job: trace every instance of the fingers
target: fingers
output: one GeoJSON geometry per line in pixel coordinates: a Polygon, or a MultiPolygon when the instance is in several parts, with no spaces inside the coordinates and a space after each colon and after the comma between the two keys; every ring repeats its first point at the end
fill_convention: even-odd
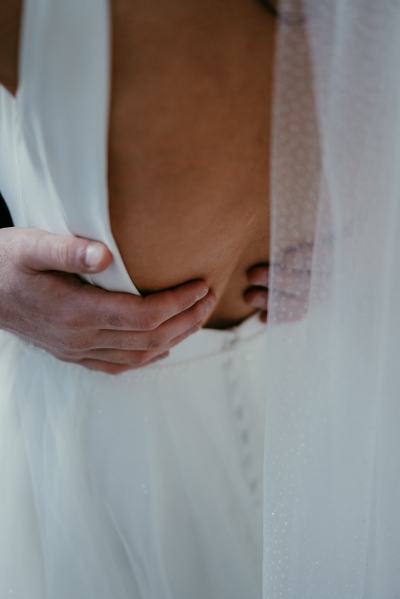
{"type": "Polygon", "coordinates": [[[244,296],[245,301],[253,307],[258,308],[265,310],[268,308],[268,300],[269,298],[268,289],[255,287],[249,289],[245,291],[244,296]]]}
{"type": "Polygon", "coordinates": [[[265,262],[264,264],[255,265],[247,271],[247,277],[250,284],[253,285],[267,287],[268,285],[269,270],[268,266],[265,262]]]}
{"type": "Polygon", "coordinates": [[[200,281],[193,281],[172,289],[150,295],[145,298],[145,310],[150,312],[155,320],[153,323],[157,327],[166,321],[183,312],[191,307],[197,302],[207,296],[211,297],[209,289],[204,282],[200,281]]]}
{"type": "Polygon", "coordinates": [[[122,350],[154,350],[169,349],[173,340],[177,338],[183,338],[198,329],[206,319],[215,305],[216,301],[214,294],[211,291],[206,297],[187,310],[163,323],[156,329],[148,331],[112,331],[106,330],[100,331],[95,339],[96,347],[98,348],[122,350]]]}
{"type": "MultiPolygon", "coordinates": [[[[79,361],[79,364],[85,368],[87,368],[90,370],[96,370],[99,372],[103,372],[106,374],[110,374],[114,375],[121,374],[130,370],[135,370],[135,366],[124,366],[120,364],[114,364],[106,362],[102,362],[101,360],[92,360],[87,359],[79,361]]],[[[155,358],[152,360],[146,364],[147,365],[157,361],[160,358],[155,358]]]]}
{"type": "Polygon", "coordinates": [[[157,336],[155,340],[149,337],[152,346],[171,347],[171,342],[178,337],[182,338],[187,332],[193,332],[201,327],[207,319],[209,315],[216,305],[216,297],[211,290],[207,296],[190,308],[165,322],[156,331],[157,336]]]}
{"type": "Polygon", "coordinates": [[[243,297],[247,303],[253,307],[267,310],[270,292],[277,296],[282,304],[291,304],[287,311],[288,315],[303,313],[304,307],[294,308],[296,302],[301,306],[307,303],[307,299],[310,287],[310,271],[306,267],[309,261],[309,247],[301,248],[302,257],[299,257],[291,247],[287,253],[286,262],[282,264],[278,264],[274,265],[271,283],[274,287],[269,290],[269,273],[270,269],[267,264],[263,264],[255,265],[247,271],[247,277],[251,285],[245,292],[243,297]]]}
{"type": "Polygon", "coordinates": [[[128,367],[132,369],[142,367],[159,359],[166,357],[170,353],[167,351],[135,351],[103,350],[98,349],[90,351],[87,355],[73,361],[81,364],[88,361],[101,362],[104,367],[104,364],[128,367]]]}
{"type": "Polygon", "coordinates": [[[53,270],[71,273],[81,274],[98,272],[105,269],[112,262],[112,255],[104,244],[70,235],[55,235],[42,230],[25,229],[23,237],[20,241],[18,254],[20,265],[25,268],[36,271],[46,271],[53,270]]]}
{"type": "MultiPolygon", "coordinates": [[[[103,349],[95,349],[91,350],[85,355],[76,356],[70,355],[58,356],[58,358],[64,361],[79,364],[93,370],[99,370],[111,374],[118,374],[127,370],[140,368],[163,359],[168,356],[170,352],[161,348],[155,351],[146,350],[144,351],[137,350],[103,349]]],[[[200,325],[196,325],[178,336],[172,339],[169,344],[169,349],[178,344],[195,332],[200,329],[200,325]]]]}
{"type": "Polygon", "coordinates": [[[208,289],[203,281],[194,281],[180,286],[174,289],[161,292],[144,297],[121,293],[109,293],[87,285],[87,292],[92,295],[87,303],[91,310],[91,319],[95,319],[99,328],[104,329],[124,331],[152,331],[168,320],[192,307],[207,295],[208,289]]]}
{"type": "Polygon", "coordinates": [[[69,356],[58,356],[58,359],[69,363],[73,363],[84,367],[88,369],[115,375],[131,370],[142,368],[153,363],[161,360],[165,358],[169,355],[169,351],[156,354],[148,352],[124,352],[118,357],[116,352],[108,352],[104,350],[96,350],[91,352],[88,356],[77,357],[73,358],[69,356]]]}
{"type": "MultiPolygon", "coordinates": [[[[141,368],[166,358],[170,352],[160,349],[158,351],[138,351],[102,349],[96,349],[90,351],[86,357],[74,358],[60,358],[66,361],[77,363],[87,368],[104,372],[108,374],[119,374],[128,370],[133,369],[141,368]]],[[[180,343],[202,327],[200,322],[169,341],[169,349],[180,343]]]]}
{"type": "MultiPolygon", "coordinates": [[[[246,302],[253,307],[264,311],[267,310],[269,296],[267,286],[268,288],[269,269],[267,263],[263,263],[251,267],[247,272],[247,277],[251,286],[245,290],[243,297],[246,302]]],[[[265,322],[266,316],[262,315],[261,316],[262,321],[265,322]]]]}
{"type": "Polygon", "coordinates": [[[76,363],[82,366],[91,370],[100,371],[109,374],[117,375],[127,371],[131,369],[131,366],[123,366],[123,365],[104,362],[97,360],[83,359],[76,363]]]}

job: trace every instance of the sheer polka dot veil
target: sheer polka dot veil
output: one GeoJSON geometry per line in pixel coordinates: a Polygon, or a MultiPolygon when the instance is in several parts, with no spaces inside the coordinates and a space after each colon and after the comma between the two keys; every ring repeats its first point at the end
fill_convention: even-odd
{"type": "Polygon", "coordinates": [[[400,212],[400,78],[397,71],[400,54],[400,5],[395,1],[340,0],[281,1],[275,72],[275,98],[272,173],[272,248],[270,287],[271,334],[277,335],[268,394],[265,457],[264,599],[388,599],[400,596],[400,521],[398,510],[400,503],[400,368],[399,268],[400,212]]]}

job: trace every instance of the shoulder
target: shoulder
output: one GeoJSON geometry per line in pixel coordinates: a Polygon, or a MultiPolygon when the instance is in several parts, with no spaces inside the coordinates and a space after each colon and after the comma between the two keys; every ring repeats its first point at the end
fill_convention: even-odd
{"type": "Polygon", "coordinates": [[[19,39],[22,9],[22,4],[23,0],[0,0],[0,83],[12,93],[15,94],[18,84],[19,39]]]}

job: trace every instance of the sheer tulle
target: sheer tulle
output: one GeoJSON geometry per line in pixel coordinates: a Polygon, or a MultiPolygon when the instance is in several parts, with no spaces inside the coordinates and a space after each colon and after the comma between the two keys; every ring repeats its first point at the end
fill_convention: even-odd
{"type": "Polygon", "coordinates": [[[298,309],[307,315],[300,327],[287,328],[286,341],[276,345],[276,365],[269,383],[266,435],[264,597],[294,599],[391,599],[400,595],[400,520],[397,512],[400,499],[400,457],[398,436],[400,381],[398,362],[400,339],[398,258],[400,233],[400,112],[400,79],[398,75],[400,6],[393,2],[305,0],[302,4],[283,1],[277,56],[273,172],[273,246],[270,317],[274,323],[298,309]]]}
{"type": "Polygon", "coordinates": [[[261,595],[262,563],[262,460],[265,376],[262,371],[266,351],[264,329],[254,317],[235,331],[203,331],[186,341],[167,362],[115,377],[85,370],[78,366],[60,362],[43,351],[4,333],[0,334],[2,388],[0,430],[0,456],[2,508],[0,512],[0,596],[22,599],[110,599],[140,599],[225,597],[258,599],[261,595]]]}

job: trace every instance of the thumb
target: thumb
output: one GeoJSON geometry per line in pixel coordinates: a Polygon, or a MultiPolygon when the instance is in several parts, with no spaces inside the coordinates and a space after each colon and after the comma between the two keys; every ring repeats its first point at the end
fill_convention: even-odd
{"type": "Polygon", "coordinates": [[[58,235],[32,229],[25,229],[24,234],[18,245],[18,255],[21,266],[32,270],[41,271],[53,270],[78,274],[93,273],[103,271],[112,262],[112,254],[104,244],[94,241],[70,235],[58,235]]]}

